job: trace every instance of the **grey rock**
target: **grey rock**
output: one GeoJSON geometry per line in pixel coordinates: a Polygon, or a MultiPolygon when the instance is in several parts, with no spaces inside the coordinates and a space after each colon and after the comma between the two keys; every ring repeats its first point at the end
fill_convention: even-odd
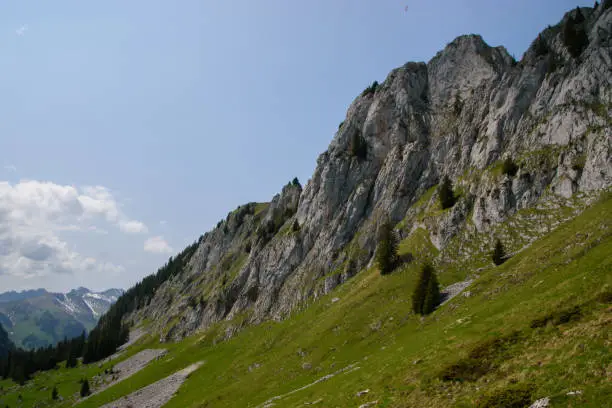
{"type": "MultiPolygon", "coordinates": [[[[426,230],[432,243],[442,251],[458,233],[488,233],[520,210],[564,199],[595,193],[612,186],[612,10],[594,12],[584,9],[591,43],[577,60],[571,57],[563,45],[559,25],[542,32],[551,52],[540,57],[530,48],[520,62],[515,62],[503,47],[490,47],[479,35],[459,36],[427,63],[408,63],[392,71],[376,91],[359,95],[349,107],[345,119],[326,151],[319,156],[313,176],[304,187],[288,185],[266,206],[250,203],[235,210],[213,230],[203,235],[185,270],[162,285],[148,305],[129,317],[135,323],[147,318],[162,341],[179,339],[219,321],[248,316],[226,334],[231,336],[245,325],[271,319],[281,320],[313,299],[329,293],[371,263],[376,247],[376,231],[382,219],[404,223],[399,232],[403,238],[421,227],[426,230]],[[445,175],[451,178],[460,194],[453,208],[437,212],[436,217],[420,217],[413,205],[445,175]],[[365,158],[351,155],[351,142],[361,137],[367,145],[365,158]],[[519,166],[516,175],[501,174],[500,163],[509,156],[519,166]],[[190,299],[202,299],[196,307],[189,307],[190,299]],[[556,69],[550,64],[555,54],[556,69]]],[[[432,209],[438,200],[435,192],[424,206],[432,209]]],[[[470,256],[469,249],[462,249],[462,256],[470,256]]]]}
{"type": "Polygon", "coordinates": [[[528,408],[544,408],[548,407],[550,402],[550,398],[548,397],[537,400],[528,408]]]}

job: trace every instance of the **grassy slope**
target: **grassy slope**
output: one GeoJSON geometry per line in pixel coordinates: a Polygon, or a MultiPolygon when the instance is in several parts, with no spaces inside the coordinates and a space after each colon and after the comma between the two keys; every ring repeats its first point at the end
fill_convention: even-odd
{"type": "MultiPolygon", "coordinates": [[[[487,266],[478,271],[480,278],[468,289],[472,296],[456,298],[425,319],[420,319],[410,313],[410,295],[420,266],[419,259],[396,273],[382,278],[375,269],[363,271],[353,279],[284,322],[270,322],[246,329],[230,341],[218,342],[225,326],[221,324],[206,332],[168,346],[171,351],[167,357],[156,362],[130,379],[82,403],[78,407],[96,407],[164,377],[196,361],[205,361],[204,365],[190,377],[167,407],[224,407],[257,406],[270,398],[302,387],[325,375],[353,364],[360,369],[346,372],[275,402],[277,407],[299,406],[322,399],[320,406],[355,406],[378,399],[380,406],[473,406],[488,396],[513,387],[529,388],[529,399],[551,396],[556,406],[579,406],[602,407],[612,399],[612,386],[609,380],[611,363],[609,326],[612,321],[610,305],[596,296],[612,290],[612,199],[609,194],[602,200],[575,220],[565,224],[500,267],[487,266]],[[496,349],[489,358],[493,368],[475,381],[457,382],[441,381],[439,374],[443,369],[465,357],[476,344],[514,332],[521,332],[504,353],[496,349]],[[580,320],[532,329],[529,322],[550,312],[580,304],[582,313],[580,320]],[[357,397],[355,393],[365,389],[371,390],[366,397],[357,397]],[[581,396],[567,396],[567,391],[582,390],[581,396]]],[[[60,385],[76,393],[79,374],[60,371],[39,376],[30,388],[59,381],[58,375],[70,376],[60,385]]],[[[403,251],[427,247],[420,238],[401,246],[403,251]]],[[[439,271],[441,282],[447,281],[443,265],[439,271]]],[[[89,375],[101,370],[96,366],[85,369],[89,375]]],[[[14,392],[6,401],[14,407],[14,392]]],[[[161,347],[151,338],[149,347],[161,347]]]]}

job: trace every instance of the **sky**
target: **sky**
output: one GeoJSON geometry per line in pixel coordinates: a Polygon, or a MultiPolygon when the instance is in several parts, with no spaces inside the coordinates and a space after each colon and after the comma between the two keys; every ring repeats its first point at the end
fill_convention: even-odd
{"type": "Polygon", "coordinates": [[[194,241],[239,205],[253,201],[268,201],[296,175],[304,185],[313,173],[318,155],[326,149],[352,100],[374,80],[381,82],[392,69],[410,61],[427,61],[460,34],[480,33],[491,46],[503,45],[519,59],[537,33],[577,5],[591,6],[593,2],[558,0],[443,0],[433,1],[361,0],[262,0],[172,1],[146,0],[64,1],[0,0],[0,292],[41,287],[58,292],[84,285],[95,290],[117,287],[127,288],[162,265],[172,255],[194,241]]]}

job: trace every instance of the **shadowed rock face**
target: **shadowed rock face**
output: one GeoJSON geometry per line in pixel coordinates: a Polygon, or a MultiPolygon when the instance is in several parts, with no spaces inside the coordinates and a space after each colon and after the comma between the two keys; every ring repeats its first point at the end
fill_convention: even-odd
{"type": "Polygon", "coordinates": [[[486,231],[522,208],[533,206],[547,190],[561,197],[608,188],[612,184],[611,135],[612,95],[612,10],[581,8],[590,43],[578,58],[571,57],[562,41],[562,25],[575,11],[570,12],[559,25],[547,29],[540,35],[546,45],[544,54],[533,45],[517,63],[503,47],[490,48],[479,35],[460,36],[427,63],[409,63],[392,71],[374,92],[363,92],[350,106],[345,120],[325,152],[318,158],[316,170],[306,186],[289,185],[266,206],[249,204],[229,214],[226,220],[202,238],[184,273],[163,284],[148,306],[132,316],[133,321],[148,317],[164,339],[181,337],[218,320],[246,315],[249,322],[282,318],[311,297],[327,293],[369,263],[374,253],[377,224],[388,217],[393,223],[406,219],[413,228],[420,225],[410,217],[410,207],[446,174],[463,192],[457,204],[433,225],[426,225],[432,243],[440,249],[468,223],[474,231],[486,231]],[[519,164],[517,175],[492,175],[491,168],[509,156],[519,164]],[[351,147],[356,139],[365,141],[367,148],[364,157],[353,155],[351,147]]]}

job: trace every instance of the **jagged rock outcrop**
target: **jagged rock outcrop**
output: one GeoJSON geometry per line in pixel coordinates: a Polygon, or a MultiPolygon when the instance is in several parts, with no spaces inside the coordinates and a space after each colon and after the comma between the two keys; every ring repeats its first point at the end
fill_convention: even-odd
{"type": "MultiPolygon", "coordinates": [[[[547,192],[564,197],[610,187],[612,183],[612,10],[583,8],[568,13],[559,25],[546,29],[517,63],[503,47],[489,47],[479,35],[459,36],[428,63],[409,63],[392,71],[382,84],[367,89],[349,107],[346,118],[326,151],[319,156],[315,173],[304,188],[291,183],[267,205],[250,203],[233,212],[211,232],[203,236],[185,271],[162,285],[148,306],[131,316],[132,321],[148,317],[163,340],[178,338],[225,318],[251,322],[282,318],[314,296],[327,293],[370,263],[375,249],[375,232],[381,220],[403,221],[403,237],[418,228],[426,228],[432,243],[440,250],[464,228],[485,232],[519,210],[532,206],[547,192]],[[423,224],[410,208],[445,175],[452,179],[460,193],[455,207],[439,214],[434,223],[423,224]],[[570,54],[562,31],[570,18],[588,33],[588,44],[577,57],[570,54]],[[501,161],[508,157],[518,166],[511,175],[501,170],[501,161]],[[366,147],[357,153],[353,147],[357,140],[366,147]]],[[[436,202],[434,192],[428,202],[436,202]]]]}

